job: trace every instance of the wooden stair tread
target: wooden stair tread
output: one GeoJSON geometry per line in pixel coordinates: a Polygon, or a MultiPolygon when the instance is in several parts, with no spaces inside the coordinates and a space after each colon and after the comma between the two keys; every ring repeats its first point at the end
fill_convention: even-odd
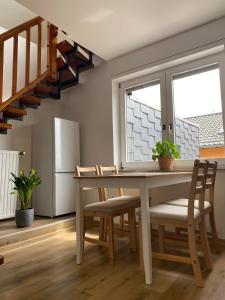
{"type": "Polygon", "coordinates": [[[94,68],[94,64],[90,64],[88,65],[83,67],[78,70],[81,72],[83,72],[89,69],[94,68]]]}
{"type": "Polygon", "coordinates": [[[57,60],[57,67],[58,71],[62,70],[62,69],[66,68],[66,64],[62,58],[60,57],[58,57],[57,60]]]}
{"type": "Polygon", "coordinates": [[[77,51],[74,52],[74,53],[76,57],[80,58],[81,60],[87,63],[89,63],[89,61],[81,52],[77,51]]]}
{"type": "Polygon", "coordinates": [[[18,101],[21,101],[19,102],[23,104],[34,105],[38,105],[38,107],[41,103],[41,98],[35,96],[29,95],[25,95],[18,101]]]}
{"type": "Polygon", "coordinates": [[[21,117],[27,115],[27,111],[20,108],[19,108],[12,106],[8,106],[4,112],[4,116],[10,116],[21,117]]]}
{"type": "Polygon", "coordinates": [[[9,129],[12,129],[12,124],[4,123],[1,119],[0,121],[0,130],[3,129],[7,129],[5,130],[9,129]]]}
{"type": "Polygon", "coordinates": [[[74,47],[66,40],[63,41],[57,44],[57,48],[58,50],[62,55],[67,54],[70,52],[72,52],[74,49],[74,47]]]}
{"type": "Polygon", "coordinates": [[[72,80],[76,79],[76,78],[72,72],[71,72],[69,68],[66,69],[62,71],[61,72],[61,77],[60,75],[61,79],[61,82],[68,81],[68,80],[72,80]]]}
{"type": "MultiPolygon", "coordinates": [[[[34,93],[37,97],[38,96],[45,98],[51,97],[55,99],[59,99],[60,97],[58,90],[58,87],[55,85],[50,85],[45,83],[41,83],[36,87],[34,89],[34,93]]],[[[50,83],[49,80],[48,83],[50,83]]]]}
{"type": "Polygon", "coordinates": [[[88,65],[89,67],[89,64],[84,62],[80,60],[75,56],[69,56],[68,59],[68,63],[71,68],[75,71],[79,69],[79,71],[83,71],[81,70],[87,67],[88,65]]]}
{"type": "Polygon", "coordinates": [[[3,264],[4,264],[4,256],[0,255],[0,265],[3,264]]]}
{"type": "Polygon", "coordinates": [[[69,81],[63,83],[61,87],[62,90],[69,88],[73,86],[75,86],[79,84],[77,80],[73,80],[72,82],[72,79],[69,83],[69,81]]]}
{"type": "Polygon", "coordinates": [[[46,79],[46,83],[50,84],[55,86],[58,85],[59,81],[56,79],[49,77],[46,79]]]}
{"type": "Polygon", "coordinates": [[[44,94],[53,93],[55,92],[55,90],[52,86],[42,83],[40,84],[36,87],[34,89],[35,92],[39,92],[44,94]]]}
{"type": "Polygon", "coordinates": [[[89,64],[89,60],[80,52],[73,47],[68,41],[65,40],[57,44],[57,48],[62,55],[65,58],[69,56],[70,57],[72,56],[73,58],[86,64],[89,64]]]}

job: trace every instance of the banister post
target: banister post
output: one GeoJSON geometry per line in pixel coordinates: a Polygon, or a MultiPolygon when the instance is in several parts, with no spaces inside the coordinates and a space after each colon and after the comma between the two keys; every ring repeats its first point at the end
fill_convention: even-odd
{"type": "Polygon", "coordinates": [[[4,58],[4,43],[2,40],[0,43],[0,105],[3,101],[3,74],[4,58]]]}
{"type": "Polygon", "coordinates": [[[38,24],[38,41],[37,58],[37,77],[40,77],[41,76],[42,58],[42,23],[41,20],[38,24]]]}
{"type": "Polygon", "coordinates": [[[13,58],[12,75],[12,97],[15,93],[16,95],[17,89],[17,77],[18,61],[18,36],[17,34],[14,38],[13,45],[13,58]]]}
{"type": "Polygon", "coordinates": [[[28,27],[26,30],[26,54],[25,71],[25,84],[28,85],[29,85],[30,81],[30,45],[31,31],[31,27],[28,27]]]}
{"type": "Polygon", "coordinates": [[[57,61],[56,63],[57,57],[57,42],[58,28],[52,24],[48,24],[48,64],[49,76],[50,78],[57,79],[57,61]]]}

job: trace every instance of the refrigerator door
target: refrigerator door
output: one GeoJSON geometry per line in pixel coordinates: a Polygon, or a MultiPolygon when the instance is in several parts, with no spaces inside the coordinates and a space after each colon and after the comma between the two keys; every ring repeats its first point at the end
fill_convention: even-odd
{"type": "Polygon", "coordinates": [[[75,174],[73,173],[57,173],[55,174],[54,175],[54,199],[53,204],[54,208],[54,216],[57,216],[75,212],[76,208],[75,203],[76,187],[76,183],[74,179],[75,174]]]}
{"type": "Polygon", "coordinates": [[[54,132],[53,137],[54,141],[53,144],[54,160],[53,162],[54,172],[74,172],[75,166],[80,164],[80,156],[79,133],[79,123],[63,119],[58,118],[54,118],[54,132]]]}

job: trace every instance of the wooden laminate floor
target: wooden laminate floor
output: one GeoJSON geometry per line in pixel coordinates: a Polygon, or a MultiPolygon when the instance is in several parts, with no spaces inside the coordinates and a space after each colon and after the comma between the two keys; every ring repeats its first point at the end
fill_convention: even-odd
{"type": "Polygon", "coordinates": [[[110,265],[104,249],[99,248],[94,245],[88,244],[85,248],[85,262],[80,266],[76,265],[75,256],[75,251],[74,232],[60,232],[59,234],[52,236],[25,246],[9,250],[0,251],[5,257],[5,264],[0,267],[0,300],[38,300],[57,299],[68,300],[72,299],[81,300],[85,299],[96,300],[108,300],[112,299],[117,300],[144,300],[149,299],[153,300],[182,299],[221,300],[225,299],[225,250],[219,255],[213,255],[213,272],[204,274],[205,283],[204,288],[196,288],[194,282],[191,266],[166,262],[160,262],[154,261],[153,278],[153,283],[150,287],[144,284],[144,275],[139,272],[137,265],[137,259],[136,255],[130,252],[126,241],[122,240],[117,243],[117,254],[115,266],[110,265]]]}
{"type": "Polygon", "coordinates": [[[17,227],[14,219],[4,220],[0,220],[0,238],[9,235],[18,234],[22,232],[26,232],[37,229],[41,227],[48,226],[52,226],[50,225],[62,223],[68,220],[71,220],[71,218],[74,222],[75,224],[75,214],[73,215],[58,217],[53,219],[45,217],[36,217],[35,215],[34,221],[31,227],[21,228],[19,228],[17,227]]]}

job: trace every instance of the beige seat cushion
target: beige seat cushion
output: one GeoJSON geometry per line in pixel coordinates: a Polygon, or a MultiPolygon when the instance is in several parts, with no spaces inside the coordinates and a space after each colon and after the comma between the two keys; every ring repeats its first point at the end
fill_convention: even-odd
{"type": "MultiPolygon", "coordinates": [[[[179,199],[178,199],[165,202],[166,204],[180,206],[188,206],[188,203],[189,199],[183,198],[179,199]]],[[[206,209],[210,207],[211,207],[211,203],[208,201],[204,201],[204,209],[206,209]]],[[[199,207],[199,200],[195,200],[194,203],[194,207],[198,209],[199,207]]]]}
{"type": "MultiPolygon", "coordinates": [[[[171,220],[182,221],[187,221],[188,213],[188,208],[184,206],[180,206],[164,204],[160,204],[158,205],[152,206],[149,211],[150,213],[150,218],[159,219],[171,220]]],[[[198,209],[194,209],[194,219],[196,219],[200,216],[200,212],[198,209]]],[[[138,214],[140,218],[140,211],[138,214]]]]}
{"type": "Polygon", "coordinates": [[[135,196],[123,195],[124,196],[120,196],[107,199],[107,201],[111,200],[115,201],[116,200],[131,201],[132,201],[132,205],[133,203],[136,207],[140,207],[140,198],[139,196],[135,196]]]}
{"type": "Polygon", "coordinates": [[[113,198],[113,201],[112,199],[110,200],[99,202],[88,205],[87,204],[84,208],[84,211],[93,211],[105,213],[115,213],[120,210],[123,209],[135,208],[136,206],[136,201],[124,200],[113,198]]]}

